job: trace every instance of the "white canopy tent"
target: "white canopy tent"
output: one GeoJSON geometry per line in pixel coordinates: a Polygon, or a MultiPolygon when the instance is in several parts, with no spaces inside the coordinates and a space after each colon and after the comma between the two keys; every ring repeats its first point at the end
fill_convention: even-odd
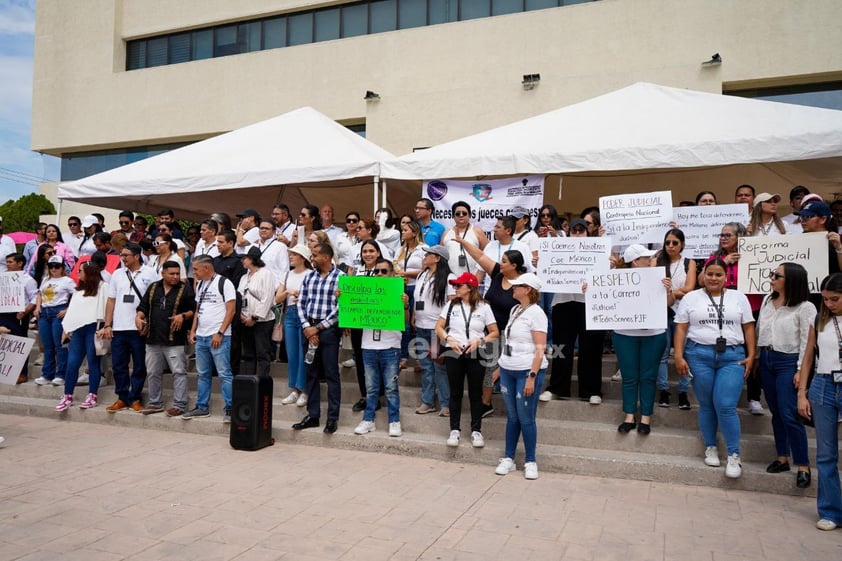
{"type": "Polygon", "coordinates": [[[842,190],[842,111],[823,109],[685,90],[640,82],[631,86],[537,116],[409,154],[392,161],[383,161],[381,176],[396,180],[483,177],[539,173],[563,175],[565,199],[574,191],[583,191],[590,205],[596,203],[594,194],[655,190],[693,183],[703,188],[733,191],[738,184],[754,182],[759,191],[783,190],[799,183],[826,194],[842,190]]]}
{"type": "Polygon", "coordinates": [[[153,157],[71,182],[62,183],[59,187],[58,198],[106,207],[152,213],[164,208],[174,209],[178,218],[202,218],[215,211],[238,212],[247,207],[267,212],[276,201],[283,201],[294,211],[312,201],[317,205],[329,202],[340,208],[364,210],[378,203],[378,181],[380,162],[395,157],[388,152],[310,107],[303,108],[153,157]]]}

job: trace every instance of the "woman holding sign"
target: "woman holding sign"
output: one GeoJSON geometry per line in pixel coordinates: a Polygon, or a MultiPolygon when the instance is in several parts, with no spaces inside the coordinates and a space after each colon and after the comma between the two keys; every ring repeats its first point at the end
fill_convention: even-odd
{"type": "Polygon", "coordinates": [[[735,289],[726,288],[728,265],[719,258],[708,263],[703,272],[704,288],[691,292],[682,300],[675,318],[675,364],[679,375],[688,376],[692,373],[694,392],[699,402],[699,423],[706,449],[704,460],[707,466],[719,467],[720,460],[716,442],[717,425],[721,429],[727,448],[726,478],[738,478],[741,474],[740,449],[741,428],[736,406],[741,394],[744,381],[751,371],[755,356],[755,325],[748,299],[735,289]]]}
{"type": "Polygon", "coordinates": [[[842,526],[842,494],[840,490],[839,457],[839,420],[842,415],[842,355],[839,348],[842,342],[842,274],[837,273],[826,277],[821,284],[822,303],[817,328],[811,328],[798,379],[798,411],[801,416],[814,420],[816,436],[816,464],[819,476],[817,506],[819,519],[815,526],[821,530],[830,531],[842,526]],[[816,374],[807,390],[808,379],[815,355],[816,361],[816,374]]]}

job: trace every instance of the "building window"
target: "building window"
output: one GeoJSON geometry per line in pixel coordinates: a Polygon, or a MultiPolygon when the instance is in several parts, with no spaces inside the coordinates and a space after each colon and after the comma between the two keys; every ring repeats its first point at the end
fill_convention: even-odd
{"type": "Polygon", "coordinates": [[[60,175],[61,181],[71,181],[109,170],[175,149],[191,143],[173,143],[118,149],[62,154],[60,175]]]}
{"type": "Polygon", "coordinates": [[[299,11],[280,16],[276,16],[127,41],[126,52],[126,70],[132,70],[285,47],[391,31],[563,6],[598,0],[363,0],[336,6],[299,11]]]}
{"type": "Polygon", "coordinates": [[[729,90],[726,85],[724,94],[763,100],[822,108],[842,110],[842,81],[835,81],[811,84],[761,88],[729,90]]]}

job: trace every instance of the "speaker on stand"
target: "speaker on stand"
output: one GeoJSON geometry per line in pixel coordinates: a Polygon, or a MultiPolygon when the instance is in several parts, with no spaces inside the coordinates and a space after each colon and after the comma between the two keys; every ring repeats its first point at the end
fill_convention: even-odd
{"type": "Polygon", "coordinates": [[[275,444],[272,435],[272,405],[273,379],[269,376],[261,376],[243,375],[233,377],[232,390],[232,400],[230,442],[232,448],[240,450],[256,450],[275,444]]]}

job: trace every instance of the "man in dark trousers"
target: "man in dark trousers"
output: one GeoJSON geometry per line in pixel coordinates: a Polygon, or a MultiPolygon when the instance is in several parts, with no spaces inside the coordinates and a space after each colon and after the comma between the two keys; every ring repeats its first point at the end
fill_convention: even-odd
{"type": "MultiPolygon", "coordinates": [[[[213,258],[213,268],[216,273],[230,280],[236,289],[239,285],[240,278],[247,272],[242,263],[242,256],[234,252],[237,238],[235,233],[230,230],[225,230],[218,233],[216,237],[216,243],[219,254],[213,258]]],[[[241,358],[241,341],[242,325],[240,321],[234,321],[232,325],[231,344],[231,358],[230,363],[233,374],[238,376],[241,358]]],[[[238,296],[235,318],[239,318],[241,306],[238,296]]]]}

